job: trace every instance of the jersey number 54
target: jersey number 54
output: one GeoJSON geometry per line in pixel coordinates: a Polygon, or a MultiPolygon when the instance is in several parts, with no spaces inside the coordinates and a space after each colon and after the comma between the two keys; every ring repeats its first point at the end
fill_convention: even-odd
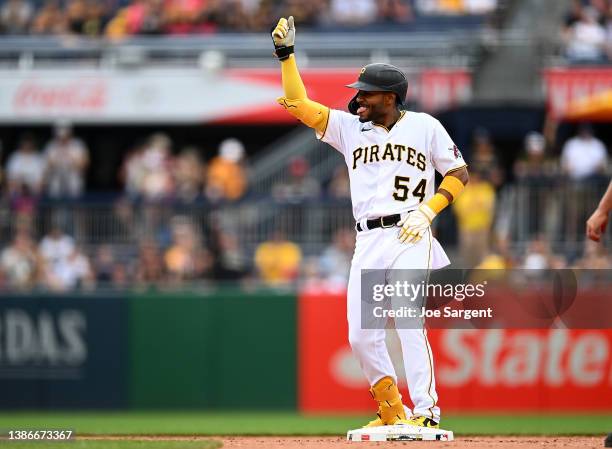
{"type": "MultiPolygon", "coordinates": [[[[395,191],[393,194],[393,198],[397,201],[407,201],[410,191],[409,192],[410,177],[396,176],[394,185],[395,191]]],[[[419,203],[424,200],[426,187],[426,180],[422,178],[412,192],[413,196],[419,199],[419,203]]]]}

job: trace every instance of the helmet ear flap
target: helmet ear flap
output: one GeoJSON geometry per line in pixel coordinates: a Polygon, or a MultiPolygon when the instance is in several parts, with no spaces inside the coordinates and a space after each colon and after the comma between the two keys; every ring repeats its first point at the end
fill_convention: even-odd
{"type": "Polygon", "coordinates": [[[357,100],[358,92],[350,101],[348,104],[348,110],[351,114],[356,115],[357,115],[357,111],[359,107],[357,100]]]}

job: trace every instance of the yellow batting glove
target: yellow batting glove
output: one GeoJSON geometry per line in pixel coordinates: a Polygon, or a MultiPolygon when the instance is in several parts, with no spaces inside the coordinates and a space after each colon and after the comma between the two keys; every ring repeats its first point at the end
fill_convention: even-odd
{"type": "Polygon", "coordinates": [[[428,230],[436,214],[429,206],[422,204],[418,209],[410,213],[402,220],[398,223],[401,227],[397,238],[403,243],[416,243],[421,240],[426,231],[428,230]]]}

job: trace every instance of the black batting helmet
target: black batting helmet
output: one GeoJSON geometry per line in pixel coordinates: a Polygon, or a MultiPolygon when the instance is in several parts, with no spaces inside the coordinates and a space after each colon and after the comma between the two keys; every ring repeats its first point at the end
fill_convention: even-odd
{"type": "MultiPolygon", "coordinates": [[[[345,87],[357,89],[363,91],[375,91],[392,92],[397,95],[397,104],[403,106],[407,94],[408,82],[406,76],[400,69],[392,65],[383,63],[373,63],[362,68],[357,81],[345,87]]],[[[358,107],[356,94],[349,103],[348,108],[351,113],[355,115],[358,107]]]]}

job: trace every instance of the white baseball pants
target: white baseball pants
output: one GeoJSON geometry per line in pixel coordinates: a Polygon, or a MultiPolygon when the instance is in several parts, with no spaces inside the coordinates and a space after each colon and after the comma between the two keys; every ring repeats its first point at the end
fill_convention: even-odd
{"type": "MultiPolygon", "coordinates": [[[[363,329],[361,319],[361,270],[408,269],[426,270],[441,268],[451,263],[437,240],[433,238],[430,229],[417,244],[400,243],[397,237],[400,227],[380,228],[358,232],[348,285],[347,312],[350,346],[371,386],[385,376],[391,376],[397,383],[397,377],[385,341],[385,327],[374,329],[363,329]]],[[[414,406],[412,414],[427,417],[439,422],[440,418],[435,382],[433,358],[425,328],[415,329],[396,329],[401,343],[402,353],[410,397],[414,406]]]]}

